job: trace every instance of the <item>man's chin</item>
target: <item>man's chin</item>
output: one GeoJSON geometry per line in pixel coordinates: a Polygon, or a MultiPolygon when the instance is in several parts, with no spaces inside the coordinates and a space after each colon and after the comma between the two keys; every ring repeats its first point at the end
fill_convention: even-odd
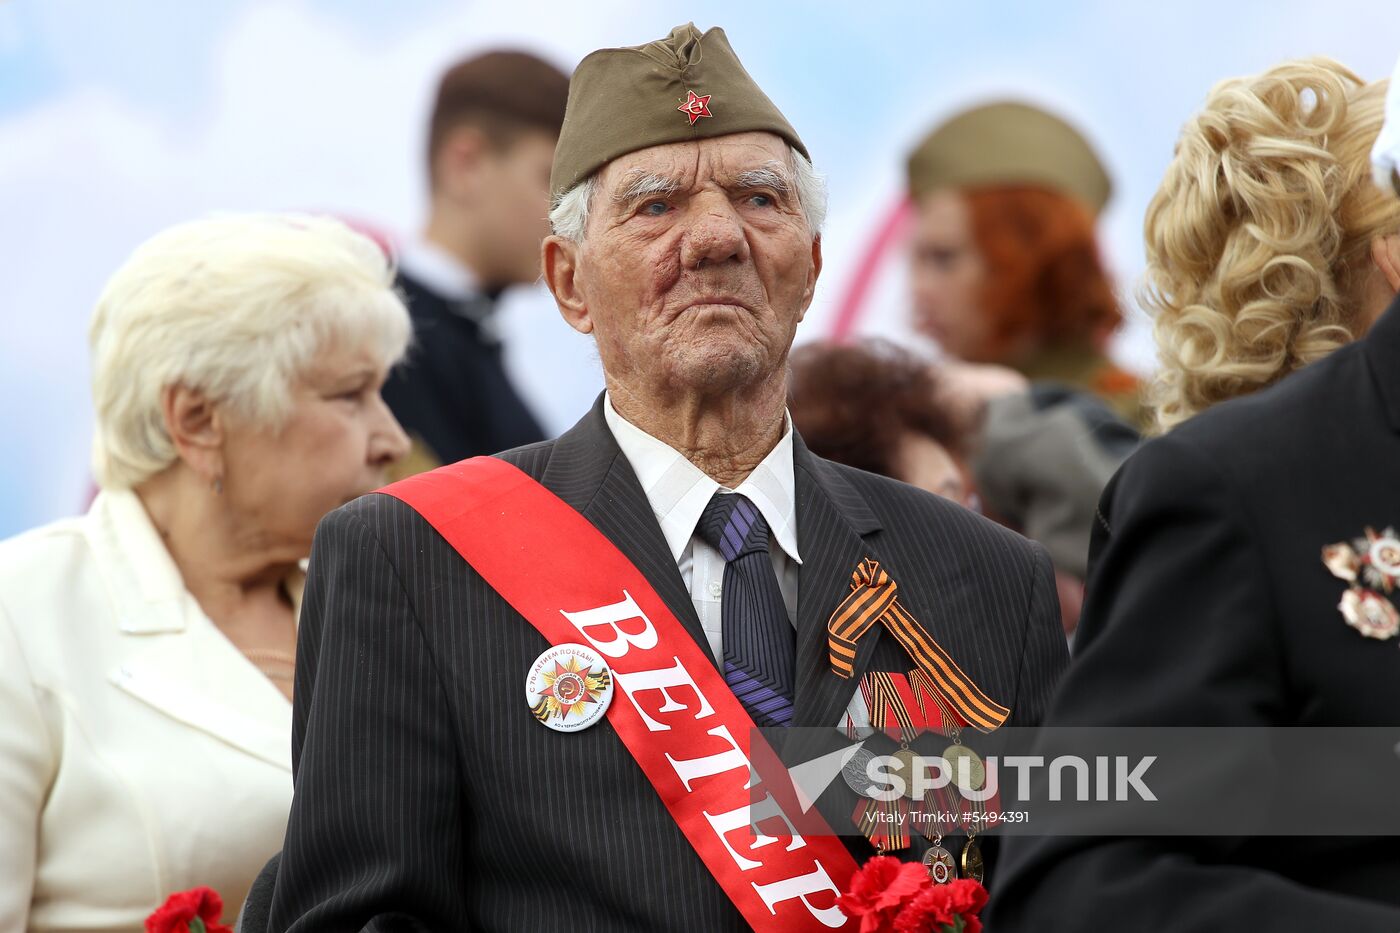
{"type": "Polygon", "coordinates": [[[692,353],[674,361],[670,369],[670,383],[679,388],[686,388],[701,394],[714,394],[720,392],[732,392],[762,382],[771,375],[772,368],[750,344],[742,347],[707,347],[704,351],[692,353]]]}

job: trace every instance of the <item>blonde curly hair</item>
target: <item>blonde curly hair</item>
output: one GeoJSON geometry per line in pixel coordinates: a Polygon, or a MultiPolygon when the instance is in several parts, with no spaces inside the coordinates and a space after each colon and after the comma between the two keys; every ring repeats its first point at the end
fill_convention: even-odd
{"type": "Polygon", "coordinates": [[[1355,339],[1366,325],[1359,317],[1372,237],[1400,231],[1400,202],[1385,196],[1371,181],[1369,151],[1383,124],[1386,82],[1365,83],[1350,70],[1327,58],[1287,62],[1257,76],[1223,81],[1212,90],[1203,109],[1184,129],[1173,160],[1146,214],[1147,272],[1142,302],[1152,313],[1161,366],[1147,396],[1163,431],[1213,404],[1263,388],[1355,339]]]}

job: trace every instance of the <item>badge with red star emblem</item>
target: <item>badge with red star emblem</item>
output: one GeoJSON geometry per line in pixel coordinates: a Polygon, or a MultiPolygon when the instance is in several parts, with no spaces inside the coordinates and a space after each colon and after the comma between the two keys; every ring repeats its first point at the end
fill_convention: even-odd
{"type": "Polygon", "coordinates": [[[708,105],[712,95],[698,95],[692,90],[687,90],[688,98],[676,109],[687,115],[691,127],[702,117],[713,117],[708,105]]]}
{"type": "Polygon", "coordinates": [[[606,713],[612,698],[614,687],[610,671],[600,656],[590,648],[579,644],[564,644],[551,647],[539,656],[531,666],[526,683],[526,697],[532,713],[538,721],[552,729],[566,732],[577,731],[593,725],[606,713]]]}

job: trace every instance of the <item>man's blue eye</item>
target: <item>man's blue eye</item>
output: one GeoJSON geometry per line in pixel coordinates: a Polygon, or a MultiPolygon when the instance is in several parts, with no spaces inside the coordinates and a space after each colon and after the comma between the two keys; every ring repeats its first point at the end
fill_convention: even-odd
{"type": "Polygon", "coordinates": [[[660,201],[654,201],[646,204],[643,208],[643,212],[651,216],[661,216],[667,212],[667,203],[660,201]]]}
{"type": "Polygon", "coordinates": [[[751,196],[750,200],[755,206],[762,207],[773,206],[774,200],[771,196],[764,194],[756,194],[751,196]]]}

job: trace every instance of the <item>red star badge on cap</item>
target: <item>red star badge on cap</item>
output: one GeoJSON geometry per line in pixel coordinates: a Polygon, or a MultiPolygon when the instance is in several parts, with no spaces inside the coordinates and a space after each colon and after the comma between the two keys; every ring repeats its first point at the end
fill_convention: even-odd
{"type": "Polygon", "coordinates": [[[688,98],[677,109],[681,112],[686,114],[692,127],[701,117],[713,117],[708,105],[712,95],[698,95],[692,90],[688,90],[688,98]]]}

